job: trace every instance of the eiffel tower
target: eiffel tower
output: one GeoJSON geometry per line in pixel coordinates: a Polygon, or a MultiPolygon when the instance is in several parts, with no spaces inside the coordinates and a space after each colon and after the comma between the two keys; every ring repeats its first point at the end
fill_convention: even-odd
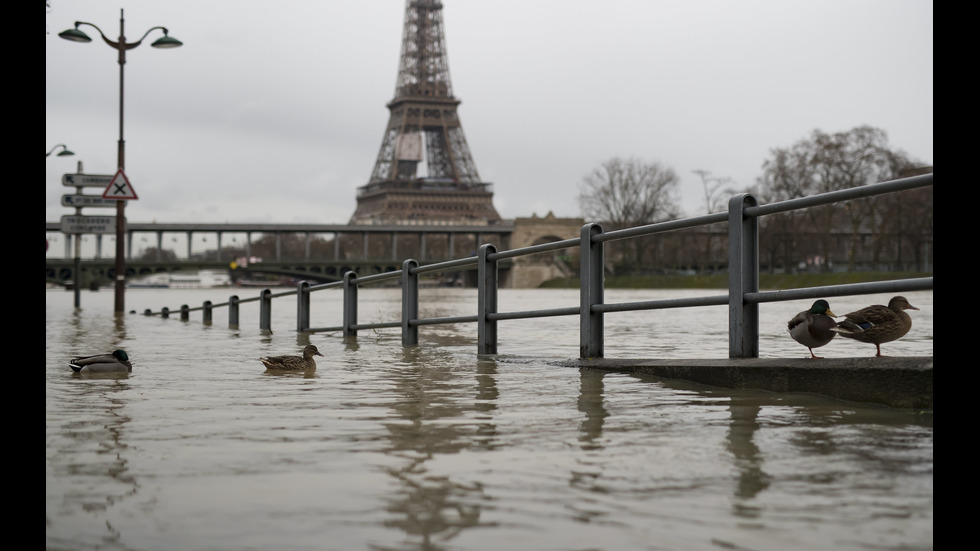
{"type": "Polygon", "coordinates": [[[390,115],[376,162],[368,184],[358,188],[356,209],[349,223],[409,225],[428,224],[455,225],[483,225],[499,223],[500,217],[492,203],[492,185],[481,181],[464,135],[457,111],[460,101],[453,96],[443,31],[442,4],[439,0],[407,0],[399,68],[394,97],[387,105],[390,115]],[[424,158],[427,176],[417,174],[424,158]]]}

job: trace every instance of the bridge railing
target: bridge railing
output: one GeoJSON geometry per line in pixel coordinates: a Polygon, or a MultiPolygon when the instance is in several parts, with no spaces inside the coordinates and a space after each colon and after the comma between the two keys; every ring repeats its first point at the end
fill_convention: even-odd
{"type": "MultiPolygon", "coordinates": [[[[933,289],[933,278],[929,277],[822,286],[774,291],[759,291],[759,219],[764,216],[838,202],[891,193],[933,185],[933,174],[916,176],[759,206],[752,194],[739,194],[730,199],[727,212],[604,232],[600,224],[591,223],[583,225],[579,237],[532,246],[501,251],[491,244],[483,244],[475,256],[424,265],[412,259],[405,259],[400,270],[361,277],[348,271],[341,281],[312,285],[302,280],[295,289],[276,293],[266,287],[255,298],[241,299],[233,295],[227,303],[213,304],[208,300],[200,308],[180,307],[181,319],[187,320],[191,311],[202,310],[205,323],[211,321],[213,307],[229,307],[229,325],[237,327],[239,306],[247,302],[259,301],[259,329],[271,330],[271,311],[273,298],[297,296],[297,332],[340,332],[344,338],[356,338],[358,330],[400,327],[403,346],[418,344],[419,326],[438,324],[477,323],[478,355],[497,354],[497,323],[507,320],[578,315],[580,320],[580,359],[604,357],[603,321],[606,314],[627,311],[729,305],[729,358],[757,358],[759,354],[759,303],[800,299],[933,289]],[[604,244],[611,241],[646,236],[721,222],[728,222],[729,280],[728,293],[687,298],[618,303],[604,303],[604,244]],[[498,263],[503,260],[574,247],[580,247],[580,300],[578,305],[559,308],[503,312],[498,311],[498,263]],[[478,306],[476,315],[435,318],[419,318],[419,278],[421,274],[454,271],[462,269],[477,270],[478,306]],[[401,320],[392,322],[360,323],[358,319],[358,290],[361,286],[399,280],[401,291],[401,320]],[[343,293],[342,324],[334,327],[310,327],[310,293],[337,289],[343,293]]],[[[145,311],[146,315],[169,317],[170,309],[164,308],[159,312],[145,311]]]]}

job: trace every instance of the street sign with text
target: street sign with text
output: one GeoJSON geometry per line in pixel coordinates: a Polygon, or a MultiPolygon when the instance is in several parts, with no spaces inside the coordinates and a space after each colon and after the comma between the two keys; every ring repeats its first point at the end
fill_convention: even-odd
{"type": "Polygon", "coordinates": [[[113,179],[114,175],[96,175],[75,173],[77,174],[64,174],[62,180],[63,185],[69,187],[97,187],[106,188],[113,179]]]}
{"type": "Polygon", "coordinates": [[[117,217],[113,216],[92,216],[70,215],[63,215],[60,221],[60,230],[64,233],[75,234],[80,233],[103,234],[113,234],[116,230],[117,217]]]}
{"type": "Polygon", "coordinates": [[[61,196],[61,205],[67,207],[116,207],[116,199],[106,199],[100,196],[80,195],[66,195],[61,196]]]}

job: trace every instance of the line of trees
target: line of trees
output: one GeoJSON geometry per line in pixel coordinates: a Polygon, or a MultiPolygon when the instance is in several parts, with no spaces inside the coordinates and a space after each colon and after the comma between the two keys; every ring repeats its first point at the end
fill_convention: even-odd
{"type": "MultiPolygon", "coordinates": [[[[764,254],[763,267],[774,272],[882,269],[930,271],[932,266],[933,202],[932,187],[770,216],[760,219],[760,247],[764,254]]],[[[816,130],[790,147],[772,149],[754,186],[740,190],[754,194],[763,204],[907,177],[933,171],[904,152],[889,147],[886,132],[866,125],[831,134],[816,130]]],[[[676,219],[680,211],[676,194],[681,181],[673,169],[659,162],[614,158],[603,163],[583,178],[578,199],[585,219],[601,221],[607,231],[676,219]]],[[[676,232],[658,237],[628,240],[629,245],[616,253],[614,271],[625,274],[681,270],[712,272],[727,265],[726,240],[716,237],[728,230],[723,225],[676,232]]],[[[706,213],[718,212],[727,207],[727,198],[736,192],[730,179],[713,177],[706,170],[695,170],[703,185],[706,213]]]]}

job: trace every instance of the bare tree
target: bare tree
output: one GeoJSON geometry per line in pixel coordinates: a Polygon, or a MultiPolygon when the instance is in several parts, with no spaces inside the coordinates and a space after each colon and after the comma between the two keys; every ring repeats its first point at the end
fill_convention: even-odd
{"type": "MultiPolygon", "coordinates": [[[[622,159],[617,157],[604,162],[584,178],[580,190],[579,199],[581,211],[586,219],[598,221],[608,225],[608,229],[618,229],[649,224],[677,218],[680,212],[675,194],[680,182],[674,170],[658,162],[647,163],[637,159],[622,159]]],[[[638,270],[641,266],[643,247],[642,240],[629,240],[632,251],[632,268],[638,270]]]]}
{"type": "MultiPolygon", "coordinates": [[[[726,210],[726,196],[734,195],[735,189],[729,185],[734,181],[729,177],[712,177],[710,171],[701,169],[692,171],[701,178],[704,196],[706,215],[726,210]]],[[[713,227],[705,227],[704,232],[704,242],[703,259],[699,264],[702,270],[714,270],[714,259],[712,238],[713,234],[713,227]]]]}
{"type": "Polygon", "coordinates": [[[701,178],[704,197],[706,214],[710,214],[726,210],[725,195],[731,195],[735,193],[734,188],[730,186],[722,188],[734,181],[729,177],[710,177],[710,171],[700,169],[691,171],[696,174],[701,178]]]}
{"type": "Polygon", "coordinates": [[[603,163],[584,178],[580,191],[579,199],[581,211],[586,219],[608,223],[614,229],[644,225],[678,217],[679,209],[674,195],[679,185],[679,180],[674,170],[657,162],[648,163],[635,159],[613,158],[603,163]]]}
{"type": "MultiPolygon", "coordinates": [[[[917,164],[902,152],[891,150],[888,146],[886,133],[882,130],[867,126],[859,126],[848,131],[829,134],[814,129],[809,139],[801,140],[789,148],[771,150],[771,158],[763,162],[763,173],[759,180],[759,187],[769,200],[784,200],[813,194],[846,189],[893,179],[917,164]]],[[[798,255],[818,255],[830,262],[835,228],[845,216],[851,233],[852,248],[848,254],[848,263],[853,269],[855,254],[853,247],[859,242],[858,236],[861,231],[871,232],[873,252],[881,248],[880,237],[888,216],[882,209],[886,202],[879,198],[868,198],[851,202],[845,207],[834,205],[815,207],[791,216],[785,227],[792,230],[792,246],[784,249],[798,255]]],[[[825,270],[830,264],[823,263],[825,270]]]]}

